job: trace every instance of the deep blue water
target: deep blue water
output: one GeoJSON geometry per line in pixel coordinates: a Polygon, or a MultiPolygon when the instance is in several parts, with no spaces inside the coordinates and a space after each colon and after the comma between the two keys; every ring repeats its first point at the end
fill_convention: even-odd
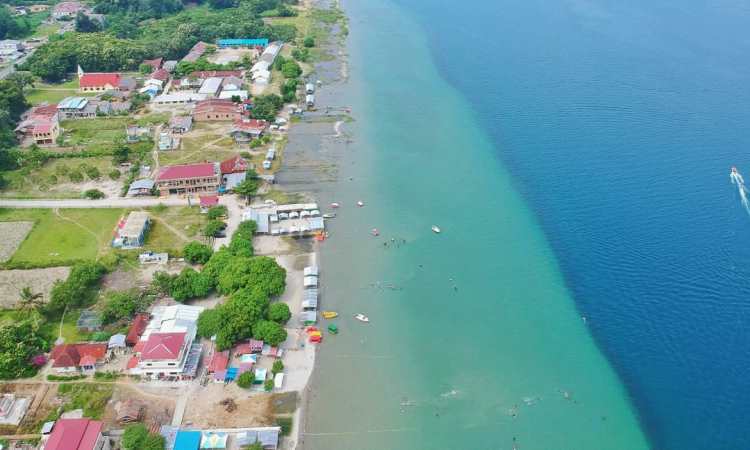
{"type": "Polygon", "coordinates": [[[597,341],[624,382],[655,450],[750,449],[750,435],[747,431],[750,391],[746,386],[750,367],[750,287],[750,219],[728,177],[732,164],[750,174],[750,3],[745,1],[651,0],[478,0],[465,5],[441,0],[397,0],[428,29],[433,54],[445,78],[469,99],[480,122],[494,139],[498,156],[511,171],[518,187],[538,216],[558,258],[568,284],[597,341]]]}

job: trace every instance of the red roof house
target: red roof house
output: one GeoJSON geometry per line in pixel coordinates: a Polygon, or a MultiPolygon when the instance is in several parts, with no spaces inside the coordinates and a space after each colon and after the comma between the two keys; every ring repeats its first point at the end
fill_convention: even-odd
{"type": "Polygon", "coordinates": [[[90,370],[94,369],[97,362],[105,357],[107,350],[107,343],[95,344],[89,344],[83,343],[81,344],[68,344],[58,345],[53,348],[50,357],[53,361],[52,367],[60,371],[68,371],[80,368],[86,370],[90,370]]]}
{"type": "Polygon", "coordinates": [[[268,125],[268,121],[253,119],[238,118],[234,120],[230,133],[238,143],[245,143],[251,140],[262,136],[268,125]]]}
{"type": "Polygon", "coordinates": [[[199,163],[197,164],[179,165],[169,166],[162,168],[157,178],[157,181],[173,180],[208,177],[215,176],[214,165],[213,163],[199,163]]]}
{"type": "Polygon", "coordinates": [[[120,84],[121,76],[119,73],[85,73],[79,76],[79,85],[81,91],[96,91],[117,90],[120,84]]]}
{"type": "Polygon", "coordinates": [[[248,163],[241,155],[236,155],[236,156],[227,160],[223,161],[220,165],[220,170],[222,175],[226,174],[235,173],[243,173],[247,172],[248,168],[248,163]]]}
{"type": "Polygon", "coordinates": [[[151,79],[159,80],[160,81],[165,82],[169,79],[169,75],[170,76],[168,71],[164,69],[158,69],[153,72],[150,76],[151,79]]]}
{"type": "Polygon", "coordinates": [[[219,201],[219,199],[217,195],[202,195],[200,196],[199,197],[200,203],[200,207],[203,208],[210,208],[210,207],[218,205],[219,201]]]}
{"type": "Polygon", "coordinates": [[[214,77],[224,78],[225,77],[231,77],[242,78],[242,71],[238,70],[223,70],[225,71],[217,70],[211,70],[209,71],[195,71],[189,74],[190,78],[204,79],[214,77]]]}
{"type": "Polygon", "coordinates": [[[142,335],[146,328],[150,317],[148,314],[137,314],[134,319],[129,329],[128,333],[126,337],[126,344],[133,346],[137,344],[141,335],[142,335]]]}
{"type": "Polygon", "coordinates": [[[100,421],[83,418],[81,419],[58,419],[55,423],[51,434],[44,447],[47,450],[94,450],[101,447],[100,443],[104,438],[101,433],[104,424],[100,421]]]}
{"type": "Polygon", "coordinates": [[[153,68],[154,72],[162,67],[163,59],[162,57],[150,60],[145,60],[140,64],[145,65],[147,65],[153,68]]]}
{"type": "Polygon", "coordinates": [[[185,343],[186,333],[182,332],[179,333],[152,333],[149,337],[141,353],[141,360],[175,360],[179,359],[181,350],[185,343]]]}
{"type": "Polygon", "coordinates": [[[243,109],[241,105],[237,105],[229,99],[207,99],[197,103],[193,113],[194,121],[235,120],[241,118],[243,109]]]}
{"type": "Polygon", "coordinates": [[[214,353],[208,365],[208,372],[211,373],[226,370],[229,362],[229,351],[223,351],[214,353]]]}

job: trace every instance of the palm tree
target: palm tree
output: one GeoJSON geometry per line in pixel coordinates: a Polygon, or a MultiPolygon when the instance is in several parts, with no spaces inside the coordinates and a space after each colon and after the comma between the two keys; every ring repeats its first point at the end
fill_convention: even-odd
{"type": "Polygon", "coordinates": [[[20,295],[20,305],[22,309],[29,310],[37,310],[43,303],[43,293],[35,293],[30,289],[32,288],[28,286],[21,289],[20,295]]]}

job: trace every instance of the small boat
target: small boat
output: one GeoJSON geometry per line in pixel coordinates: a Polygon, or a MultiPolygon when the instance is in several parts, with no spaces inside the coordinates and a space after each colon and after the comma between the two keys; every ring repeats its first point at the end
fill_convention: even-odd
{"type": "Polygon", "coordinates": [[[331,219],[336,217],[336,214],[334,213],[326,213],[321,216],[325,219],[331,219]]]}
{"type": "Polygon", "coordinates": [[[362,207],[364,206],[364,202],[360,201],[358,201],[357,204],[358,207],[362,207]]]}
{"type": "Polygon", "coordinates": [[[731,175],[736,175],[737,173],[737,168],[734,166],[732,166],[731,169],[731,175]]]}
{"type": "Polygon", "coordinates": [[[332,319],[337,317],[338,315],[338,313],[334,311],[322,311],[322,316],[326,319],[332,319]]]}
{"type": "Polygon", "coordinates": [[[354,317],[355,319],[365,323],[369,323],[369,318],[363,314],[359,313],[358,313],[354,315],[354,317]]]}
{"type": "Polygon", "coordinates": [[[377,228],[373,228],[371,231],[371,233],[372,235],[377,237],[380,234],[377,228]]]}
{"type": "Polygon", "coordinates": [[[337,326],[334,324],[330,324],[328,327],[329,334],[330,333],[336,335],[339,331],[337,326]]]}
{"type": "Polygon", "coordinates": [[[334,202],[329,205],[333,208],[339,208],[340,206],[340,204],[336,202],[334,202]]]}
{"type": "Polygon", "coordinates": [[[436,225],[433,225],[431,228],[433,232],[437,234],[441,233],[441,229],[436,225]]]}

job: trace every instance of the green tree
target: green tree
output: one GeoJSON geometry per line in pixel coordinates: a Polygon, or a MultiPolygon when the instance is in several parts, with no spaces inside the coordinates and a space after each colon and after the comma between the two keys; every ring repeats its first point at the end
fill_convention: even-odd
{"type": "Polygon", "coordinates": [[[34,293],[31,288],[32,287],[27,286],[21,289],[19,294],[20,300],[20,309],[28,311],[34,311],[39,309],[43,304],[43,293],[34,293]]]}
{"type": "Polygon", "coordinates": [[[246,179],[234,187],[233,190],[235,193],[244,197],[249,200],[253,196],[255,195],[258,189],[260,184],[257,179],[250,179],[246,178],[246,179]]]}
{"type": "Polygon", "coordinates": [[[170,295],[177,301],[182,302],[189,299],[207,296],[211,289],[211,284],[208,277],[188,267],[182,270],[179,275],[172,280],[170,288],[170,295]]]}
{"type": "Polygon", "coordinates": [[[238,341],[248,338],[252,335],[252,328],[262,317],[269,300],[260,293],[252,289],[243,289],[232,294],[227,302],[220,306],[221,326],[216,335],[216,339],[217,347],[221,350],[227,349],[234,345],[238,341]]]}
{"type": "Polygon", "coordinates": [[[272,321],[282,324],[286,324],[291,317],[291,313],[289,308],[287,304],[279,302],[277,302],[270,305],[268,309],[267,318],[272,321]]]}
{"type": "Polygon", "coordinates": [[[315,42],[313,37],[309,36],[307,38],[306,36],[303,42],[304,47],[309,48],[311,48],[315,46],[315,42]]]}
{"type": "Polygon", "coordinates": [[[100,23],[92,19],[87,15],[79,11],[75,20],[75,31],[83,33],[91,33],[95,32],[100,31],[101,27],[100,23]]]}
{"type": "Polygon", "coordinates": [[[204,338],[210,338],[218,333],[222,326],[222,315],[221,306],[210,309],[206,309],[200,313],[197,322],[197,334],[204,338]]]}
{"type": "Polygon", "coordinates": [[[142,449],[145,450],[165,450],[165,438],[158,434],[150,433],[144,442],[142,449]]]}
{"type": "Polygon", "coordinates": [[[203,274],[208,277],[213,287],[217,285],[220,273],[233,258],[233,254],[225,247],[223,247],[212,254],[208,262],[204,265],[202,273],[203,274]]]}
{"type": "Polygon", "coordinates": [[[302,69],[296,61],[292,60],[286,60],[283,64],[281,70],[284,77],[288,79],[295,78],[299,77],[302,73],[302,69]]]}
{"type": "Polygon", "coordinates": [[[274,386],[274,381],[273,379],[269,379],[264,382],[264,389],[266,392],[270,392],[273,390],[274,386]]]}
{"type": "Polygon", "coordinates": [[[128,161],[130,151],[128,146],[123,143],[119,143],[114,146],[113,151],[113,164],[120,164],[124,163],[128,161]]]}
{"type": "Polygon", "coordinates": [[[220,293],[228,294],[245,287],[250,287],[269,297],[279,295],[283,292],[285,285],[286,270],[282,267],[272,258],[265,256],[249,257],[237,257],[231,260],[221,272],[218,279],[218,289],[220,293]]]}
{"type": "Polygon", "coordinates": [[[279,324],[272,321],[258,321],[253,328],[253,337],[256,339],[261,340],[273,346],[276,346],[283,342],[287,337],[287,331],[279,324]]]}
{"type": "Polygon", "coordinates": [[[215,237],[226,227],[223,221],[217,220],[209,220],[206,224],[203,230],[203,235],[210,238],[215,237]]]}
{"type": "Polygon", "coordinates": [[[152,285],[155,290],[160,293],[164,295],[170,295],[172,288],[172,283],[176,277],[176,276],[163,271],[157,271],[154,275],[152,281],[152,285]]]}
{"type": "Polygon", "coordinates": [[[246,371],[239,375],[237,379],[237,385],[242,388],[246,389],[251,387],[255,381],[254,372],[252,371],[246,371]]]}
{"type": "Polygon", "coordinates": [[[196,241],[192,241],[184,246],[183,250],[183,254],[186,260],[192,264],[205,264],[210,258],[213,252],[209,246],[196,241]]]}
{"type": "Polygon", "coordinates": [[[101,199],[105,197],[105,194],[101,191],[97,189],[89,189],[84,192],[83,196],[88,199],[93,200],[97,199],[101,199]]]}
{"type": "Polygon", "coordinates": [[[208,211],[208,212],[207,216],[209,220],[219,219],[221,217],[226,215],[227,213],[227,207],[223,205],[212,206],[208,211]]]}
{"type": "Polygon", "coordinates": [[[135,313],[143,311],[148,306],[140,296],[135,291],[111,291],[105,294],[102,304],[101,315],[103,323],[112,323],[122,319],[132,317],[135,313]]]}
{"type": "Polygon", "coordinates": [[[144,424],[138,423],[126,427],[120,443],[123,450],[141,450],[143,447],[148,437],[149,433],[144,424]]]}
{"type": "Polygon", "coordinates": [[[0,379],[7,379],[33,376],[37,370],[31,363],[32,357],[39,355],[45,348],[47,344],[39,334],[39,321],[29,319],[10,323],[0,326],[0,379]]]}
{"type": "Polygon", "coordinates": [[[284,365],[281,359],[276,359],[273,364],[272,367],[272,372],[274,375],[278,373],[283,372],[284,368],[284,365]]]}
{"type": "Polygon", "coordinates": [[[109,171],[108,175],[111,180],[116,180],[120,178],[121,174],[121,172],[120,171],[116,169],[113,169],[109,171]]]}

